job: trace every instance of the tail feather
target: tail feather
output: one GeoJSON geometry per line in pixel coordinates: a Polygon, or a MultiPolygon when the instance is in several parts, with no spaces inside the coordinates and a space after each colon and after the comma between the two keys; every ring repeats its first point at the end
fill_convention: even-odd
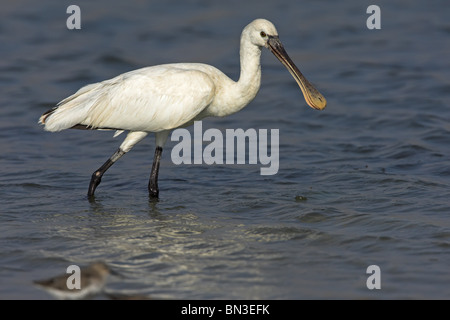
{"type": "Polygon", "coordinates": [[[80,89],[74,94],[64,99],[57,104],[57,106],[41,115],[38,123],[44,125],[44,130],[55,132],[71,128],[84,122],[88,116],[89,111],[96,102],[98,93],[98,88],[102,85],[99,83],[95,83],[86,86],[80,89]]]}
{"type": "Polygon", "coordinates": [[[46,121],[46,119],[58,108],[56,107],[55,107],[51,109],[42,114],[40,118],[39,119],[39,124],[40,124],[44,125],[46,121]]]}

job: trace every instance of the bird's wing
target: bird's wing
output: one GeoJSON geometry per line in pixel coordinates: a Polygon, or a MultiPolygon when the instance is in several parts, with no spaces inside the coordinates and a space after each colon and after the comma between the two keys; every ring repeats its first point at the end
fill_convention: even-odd
{"type": "Polygon", "coordinates": [[[176,65],[164,65],[140,69],[120,75],[115,78],[81,88],[78,92],[62,101],[57,108],[49,112],[41,122],[45,124],[47,131],[58,131],[79,125],[94,129],[99,128],[138,131],[156,132],[176,128],[193,119],[213,101],[215,93],[215,85],[211,77],[207,73],[195,69],[181,68],[176,65]]]}

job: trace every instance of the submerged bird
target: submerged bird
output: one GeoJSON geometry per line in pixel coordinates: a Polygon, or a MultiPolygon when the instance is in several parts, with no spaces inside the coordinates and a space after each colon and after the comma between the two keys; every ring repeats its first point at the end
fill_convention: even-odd
{"type": "Polygon", "coordinates": [[[112,272],[104,262],[95,262],[88,266],[80,269],[80,288],[69,289],[67,282],[71,274],[64,274],[49,279],[33,281],[35,284],[49,292],[50,294],[59,299],[68,299],[72,300],[79,299],[83,299],[94,295],[101,292],[108,276],[112,272]]]}
{"type": "Polygon", "coordinates": [[[269,20],[257,19],[246,26],[242,31],[240,43],[240,78],[236,83],[219,70],[209,65],[197,63],[181,63],[160,65],[142,68],[122,74],[114,78],[82,87],[74,94],[58,103],[56,107],[44,113],[39,119],[39,123],[44,125],[45,130],[54,132],[71,128],[97,130],[116,130],[114,137],[126,130],[130,132],[115,153],[92,175],[87,196],[92,197],[104,174],[114,163],[151,132],[156,134],[156,148],[148,187],[150,196],[158,198],[158,174],[162,149],[172,129],[188,126],[208,116],[222,117],[238,112],[254,99],[260,87],[261,71],[260,61],[261,47],[267,47],[289,71],[298,84],[308,105],[314,109],[323,110],[326,106],[326,100],[302,74],[292,61],[284,49],[275,27],[269,20]]]}

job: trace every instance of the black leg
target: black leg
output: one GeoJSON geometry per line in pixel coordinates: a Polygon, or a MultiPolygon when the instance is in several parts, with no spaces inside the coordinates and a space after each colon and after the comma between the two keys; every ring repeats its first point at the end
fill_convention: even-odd
{"type": "Polygon", "coordinates": [[[91,179],[88,191],[88,197],[93,197],[94,195],[95,190],[100,183],[103,175],[117,160],[125,154],[126,153],[119,148],[98,170],[94,172],[91,178],[91,179]]]}
{"type": "Polygon", "coordinates": [[[159,194],[158,183],[158,175],[162,151],[162,147],[157,146],[155,152],[152,168],[149,182],[148,187],[150,197],[154,197],[157,198],[159,194]]]}

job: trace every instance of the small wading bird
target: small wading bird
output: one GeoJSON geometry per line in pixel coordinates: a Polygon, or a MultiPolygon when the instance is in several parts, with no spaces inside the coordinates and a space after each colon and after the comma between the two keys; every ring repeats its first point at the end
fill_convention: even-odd
{"type": "Polygon", "coordinates": [[[73,276],[70,274],[64,274],[49,279],[34,281],[34,284],[44,289],[58,299],[83,299],[92,296],[101,292],[105,284],[107,278],[112,272],[106,264],[102,262],[95,262],[88,266],[80,269],[80,279],[79,288],[73,288],[69,289],[68,284],[68,279],[71,284],[73,283],[69,277],[73,276]]]}
{"type": "Polygon", "coordinates": [[[188,126],[199,120],[209,116],[223,117],[239,111],[255,98],[260,86],[261,71],[260,62],[261,48],[266,47],[284,64],[298,84],[308,105],[314,109],[323,110],[326,106],[326,100],[302,74],[289,57],[280,41],[275,26],[267,20],[257,18],[243,29],[240,42],[240,78],[236,83],[219,70],[209,65],[196,63],[185,63],[169,64],[147,67],[122,74],[114,78],[82,87],[74,94],[63,100],[54,108],[44,113],[39,119],[39,123],[44,125],[45,130],[55,132],[70,128],[96,130],[116,130],[114,137],[125,131],[130,131],[118,150],[92,175],[88,191],[88,197],[92,197],[104,174],[112,165],[150,132],[154,132],[156,136],[156,148],[148,188],[151,197],[158,197],[158,174],[162,149],[172,129],[188,126]]]}

